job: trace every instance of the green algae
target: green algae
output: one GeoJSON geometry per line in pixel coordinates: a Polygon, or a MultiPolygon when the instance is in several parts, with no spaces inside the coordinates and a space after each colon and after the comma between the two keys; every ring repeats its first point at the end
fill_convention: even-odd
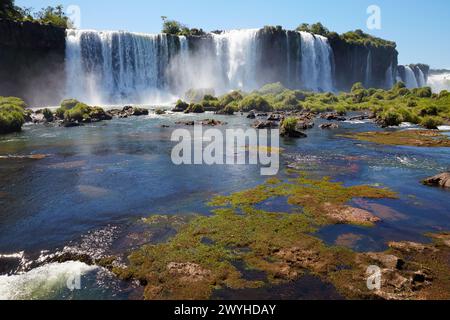
{"type": "Polygon", "coordinates": [[[380,144],[391,145],[397,145],[421,147],[450,147],[450,139],[445,135],[438,131],[416,130],[405,130],[407,131],[383,132],[369,132],[349,134],[342,135],[343,137],[380,144]]]}
{"type": "Polygon", "coordinates": [[[286,181],[273,178],[255,188],[212,199],[209,205],[213,207],[211,216],[195,216],[182,225],[174,217],[166,218],[159,216],[144,219],[145,223],[155,224],[176,222],[178,233],[166,242],[154,245],[146,245],[135,251],[129,257],[129,266],[124,269],[118,268],[112,271],[124,279],[138,279],[145,287],[144,298],[149,299],[208,299],[214,290],[226,287],[234,289],[251,288],[293,280],[307,272],[323,277],[325,281],[338,282],[331,279],[340,279],[342,265],[351,268],[355,265],[355,253],[348,249],[340,247],[329,247],[313,235],[319,227],[336,222],[327,215],[324,206],[333,206],[338,209],[354,198],[395,198],[396,194],[390,190],[366,186],[352,186],[348,187],[327,178],[316,180],[308,178],[301,172],[289,171],[296,176],[286,181]],[[290,204],[298,207],[298,213],[258,211],[254,206],[268,199],[277,196],[288,197],[290,204]],[[246,280],[234,264],[238,260],[247,268],[264,272],[267,277],[266,282],[246,280]]]}

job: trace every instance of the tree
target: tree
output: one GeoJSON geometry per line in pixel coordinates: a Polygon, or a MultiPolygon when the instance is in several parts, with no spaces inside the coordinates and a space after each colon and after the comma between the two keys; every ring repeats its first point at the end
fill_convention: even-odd
{"type": "Polygon", "coordinates": [[[67,28],[69,22],[69,18],[65,15],[64,10],[62,5],[59,5],[55,7],[47,6],[49,7],[44,8],[39,12],[36,15],[37,20],[42,23],[55,25],[60,27],[67,28]]]}
{"type": "Polygon", "coordinates": [[[0,18],[6,19],[19,20],[23,18],[22,14],[17,6],[15,6],[14,0],[1,0],[0,3],[0,18]]]}
{"type": "Polygon", "coordinates": [[[297,31],[301,31],[308,32],[319,35],[326,36],[331,32],[319,22],[311,25],[310,25],[306,23],[301,24],[297,29],[297,31]]]}

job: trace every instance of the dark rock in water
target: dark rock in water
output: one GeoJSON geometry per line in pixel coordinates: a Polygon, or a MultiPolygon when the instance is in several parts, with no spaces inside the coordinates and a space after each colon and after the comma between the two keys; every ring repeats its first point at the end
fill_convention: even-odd
{"type": "Polygon", "coordinates": [[[450,172],[446,172],[441,174],[440,174],[430,178],[424,180],[423,183],[423,184],[431,186],[434,186],[446,188],[450,188],[450,172]]]}
{"type": "Polygon", "coordinates": [[[62,126],[66,128],[76,127],[83,126],[83,124],[77,121],[64,121],[61,123],[61,127],[62,126]]]}
{"type": "Polygon", "coordinates": [[[362,114],[364,115],[355,116],[348,119],[351,121],[360,121],[365,120],[370,118],[370,115],[366,114],[362,114]]]}
{"type": "Polygon", "coordinates": [[[254,111],[250,111],[247,117],[249,119],[256,119],[256,115],[254,111]]]}
{"type": "Polygon", "coordinates": [[[283,120],[284,116],[284,115],[276,113],[272,114],[266,119],[269,121],[274,121],[279,122],[283,120]]]}
{"type": "Polygon", "coordinates": [[[279,126],[280,125],[276,122],[272,121],[256,121],[253,125],[254,128],[259,129],[267,129],[278,128],[279,126]]]}
{"type": "Polygon", "coordinates": [[[159,127],[164,128],[170,128],[170,126],[168,125],[162,125],[159,127]]]}
{"type": "Polygon", "coordinates": [[[314,122],[305,121],[299,120],[297,124],[297,129],[300,130],[305,130],[312,129],[314,126],[315,125],[314,122]]]}
{"type": "Polygon", "coordinates": [[[223,122],[218,120],[212,119],[206,119],[199,122],[201,125],[208,126],[219,126],[227,124],[223,122]]]}
{"type": "Polygon", "coordinates": [[[191,126],[193,126],[195,125],[195,122],[193,121],[180,121],[175,123],[178,125],[191,126]]]}
{"type": "Polygon", "coordinates": [[[149,114],[149,110],[147,109],[135,107],[136,108],[133,108],[132,112],[132,116],[140,116],[147,115],[149,114]]]}
{"type": "Polygon", "coordinates": [[[346,121],[346,118],[341,116],[337,113],[331,112],[333,113],[325,113],[320,116],[323,119],[330,121],[346,121]]]}
{"type": "Polygon", "coordinates": [[[318,127],[321,129],[338,129],[339,127],[339,125],[334,123],[330,123],[326,124],[322,124],[318,127]]]}
{"type": "Polygon", "coordinates": [[[268,113],[259,113],[255,116],[260,117],[268,117],[268,113]]]}

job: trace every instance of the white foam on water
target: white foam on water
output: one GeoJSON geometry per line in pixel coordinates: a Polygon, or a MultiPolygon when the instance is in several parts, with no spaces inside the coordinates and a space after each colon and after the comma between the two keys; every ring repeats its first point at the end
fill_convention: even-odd
{"type": "Polygon", "coordinates": [[[444,126],[440,126],[437,128],[441,131],[450,131],[450,126],[448,125],[442,125],[444,126]]]}
{"type": "Polygon", "coordinates": [[[71,261],[63,263],[53,263],[42,266],[27,272],[13,275],[6,275],[0,276],[0,300],[30,300],[51,299],[57,297],[60,292],[68,289],[68,282],[76,277],[85,275],[98,269],[98,267],[90,266],[80,262],[71,261]]]}

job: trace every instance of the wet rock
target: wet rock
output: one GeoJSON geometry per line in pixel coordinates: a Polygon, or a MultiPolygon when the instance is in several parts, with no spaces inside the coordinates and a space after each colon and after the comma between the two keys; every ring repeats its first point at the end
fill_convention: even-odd
{"type": "Polygon", "coordinates": [[[327,130],[338,129],[339,127],[339,125],[334,123],[328,123],[326,124],[322,124],[318,127],[321,129],[325,130],[329,129],[327,130]]]}
{"type": "Polygon", "coordinates": [[[256,113],[254,111],[250,111],[248,115],[247,116],[248,119],[256,119],[256,113]]]}
{"type": "Polygon", "coordinates": [[[159,127],[164,128],[170,128],[170,126],[168,125],[162,125],[159,127]]]}
{"type": "Polygon", "coordinates": [[[320,116],[323,119],[330,121],[346,121],[346,118],[341,116],[337,113],[333,112],[329,113],[325,113],[320,116]]]}
{"type": "Polygon", "coordinates": [[[369,212],[365,210],[348,206],[338,206],[330,204],[325,204],[323,208],[327,216],[332,219],[336,221],[336,223],[340,223],[344,224],[348,223],[357,224],[363,224],[363,225],[367,224],[371,225],[372,224],[380,221],[380,219],[369,212]]]}
{"type": "Polygon", "coordinates": [[[267,129],[278,128],[279,126],[279,124],[273,121],[256,121],[253,125],[254,128],[257,129],[267,129]]]}
{"type": "Polygon", "coordinates": [[[402,252],[421,252],[430,251],[435,252],[438,250],[437,249],[431,246],[426,246],[428,245],[412,242],[405,241],[403,242],[391,242],[387,245],[391,248],[402,252]]]}
{"type": "Polygon", "coordinates": [[[178,121],[180,122],[176,122],[176,125],[190,126],[194,126],[195,124],[195,122],[193,121],[178,121]]]}
{"type": "Polygon", "coordinates": [[[204,126],[219,126],[226,125],[226,123],[218,120],[212,119],[206,119],[201,121],[198,123],[204,126]]]}
{"type": "Polygon", "coordinates": [[[371,259],[381,264],[383,267],[391,269],[396,269],[401,270],[405,264],[405,261],[404,261],[396,256],[388,254],[382,253],[368,253],[367,256],[371,259]]]}
{"type": "Polygon", "coordinates": [[[168,264],[167,269],[169,273],[174,276],[179,277],[181,282],[186,282],[191,283],[200,282],[206,280],[211,277],[212,273],[211,271],[203,268],[200,265],[192,263],[180,263],[172,262],[168,264]]]}
{"type": "Polygon", "coordinates": [[[327,262],[321,259],[319,252],[298,247],[294,247],[290,248],[286,248],[282,249],[275,253],[275,256],[279,258],[290,266],[296,268],[306,269],[313,270],[321,270],[326,267],[327,262]]]}
{"type": "Polygon", "coordinates": [[[361,121],[366,120],[370,118],[370,115],[366,114],[362,114],[364,115],[360,115],[349,118],[350,121],[361,121]]]}
{"type": "Polygon", "coordinates": [[[435,186],[445,188],[450,188],[450,172],[446,172],[437,175],[430,178],[425,179],[423,182],[423,184],[431,186],[435,186]]]}
{"type": "Polygon", "coordinates": [[[83,124],[77,121],[64,121],[61,123],[61,127],[62,126],[66,128],[76,127],[83,126],[83,124]]]}
{"type": "Polygon", "coordinates": [[[269,116],[268,115],[267,121],[272,121],[279,122],[283,120],[284,116],[281,114],[274,113],[269,116]]]}
{"type": "Polygon", "coordinates": [[[308,130],[313,128],[315,124],[313,123],[315,122],[305,121],[300,120],[299,122],[298,120],[297,126],[296,126],[298,130],[308,130]]]}

